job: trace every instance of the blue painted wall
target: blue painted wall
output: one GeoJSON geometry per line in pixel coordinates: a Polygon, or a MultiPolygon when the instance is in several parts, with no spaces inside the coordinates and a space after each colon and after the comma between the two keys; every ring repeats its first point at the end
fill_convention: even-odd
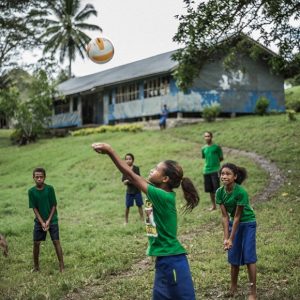
{"type": "MultiPolygon", "coordinates": [[[[115,104],[115,95],[116,87],[108,87],[103,90],[103,110],[101,106],[97,112],[104,115],[96,118],[97,122],[106,124],[112,121],[121,120],[126,121],[126,119],[159,115],[164,104],[166,103],[170,112],[202,112],[204,107],[217,103],[220,104],[222,112],[229,113],[253,113],[258,99],[263,96],[269,100],[269,110],[284,111],[284,81],[282,76],[271,74],[266,62],[262,61],[255,61],[245,58],[239,70],[227,71],[224,69],[222,59],[211,61],[203,66],[193,84],[192,88],[186,93],[181,92],[178,88],[174,79],[170,80],[170,93],[167,95],[148,98],[144,98],[144,89],[143,78],[133,82],[137,82],[139,86],[139,95],[140,99],[123,103],[115,104]],[[112,103],[109,103],[109,93],[112,93],[112,103]]],[[[70,113],[68,114],[53,116],[53,127],[81,126],[80,113],[70,113]]]]}

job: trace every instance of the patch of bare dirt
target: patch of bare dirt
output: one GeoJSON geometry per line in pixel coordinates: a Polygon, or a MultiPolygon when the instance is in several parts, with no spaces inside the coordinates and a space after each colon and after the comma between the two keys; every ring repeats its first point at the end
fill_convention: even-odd
{"type": "Polygon", "coordinates": [[[253,203],[261,201],[265,201],[269,200],[272,195],[284,184],[285,178],[283,174],[280,169],[276,165],[276,164],[261,156],[253,152],[249,152],[230,148],[222,147],[223,151],[228,154],[233,154],[239,156],[244,156],[249,158],[253,161],[263,169],[264,169],[269,176],[268,182],[264,189],[258,194],[251,199],[252,204],[253,203]]]}

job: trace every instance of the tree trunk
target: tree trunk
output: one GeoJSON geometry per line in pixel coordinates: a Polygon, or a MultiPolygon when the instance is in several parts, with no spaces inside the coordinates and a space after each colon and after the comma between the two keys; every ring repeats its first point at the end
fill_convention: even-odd
{"type": "Polygon", "coordinates": [[[69,64],[68,75],[70,79],[72,75],[71,69],[72,65],[71,67],[72,61],[70,54],[69,57],[69,64]]]}

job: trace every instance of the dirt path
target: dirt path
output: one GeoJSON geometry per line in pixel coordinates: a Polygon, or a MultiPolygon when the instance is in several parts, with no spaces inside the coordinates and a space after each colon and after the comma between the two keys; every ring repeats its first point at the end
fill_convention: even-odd
{"type": "MultiPolygon", "coordinates": [[[[102,280],[100,279],[79,289],[79,288],[68,294],[64,299],[68,300],[99,299],[99,295],[104,294],[105,296],[105,291],[113,281],[115,282],[127,277],[137,276],[144,273],[148,269],[154,268],[151,258],[146,257],[146,258],[133,264],[130,270],[125,271],[118,274],[111,275],[102,280]]],[[[222,147],[224,154],[248,157],[263,169],[264,169],[269,176],[268,182],[264,189],[260,193],[253,197],[251,202],[254,203],[262,201],[267,201],[284,183],[285,179],[281,171],[274,163],[255,153],[230,148],[222,147]]],[[[191,240],[199,234],[197,229],[188,234],[181,236],[181,241],[183,242],[191,240]]]]}
{"type": "Polygon", "coordinates": [[[276,165],[276,164],[259,155],[255,153],[230,148],[222,147],[224,153],[247,157],[249,158],[262,168],[269,175],[269,179],[267,184],[261,192],[251,199],[252,204],[256,202],[262,201],[266,201],[284,184],[285,178],[283,174],[280,169],[276,165]]]}

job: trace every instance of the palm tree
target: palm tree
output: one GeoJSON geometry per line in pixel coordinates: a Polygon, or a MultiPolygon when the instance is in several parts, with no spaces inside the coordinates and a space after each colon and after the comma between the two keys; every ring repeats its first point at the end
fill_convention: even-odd
{"type": "Polygon", "coordinates": [[[40,38],[45,41],[44,53],[50,53],[53,57],[58,51],[60,56],[60,62],[63,63],[66,57],[68,57],[69,63],[69,69],[68,74],[71,78],[71,71],[72,61],[75,61],[76,52],[79,52],[80,56],[84,59],[85,55],[85,50],[86,44],[92,39],[81,30],[98,30],[102,33],[102,29],[99,26],[83,22],[92,15],[97,16],[97,12],[92,4],[88,4],[79,12],[80,0],[61,0],[57,1],[49,1],[49,7],[45,14],[53,16],[51,17],[53,18],[44,20],[47,27],[46,31],[40,38]]]}

